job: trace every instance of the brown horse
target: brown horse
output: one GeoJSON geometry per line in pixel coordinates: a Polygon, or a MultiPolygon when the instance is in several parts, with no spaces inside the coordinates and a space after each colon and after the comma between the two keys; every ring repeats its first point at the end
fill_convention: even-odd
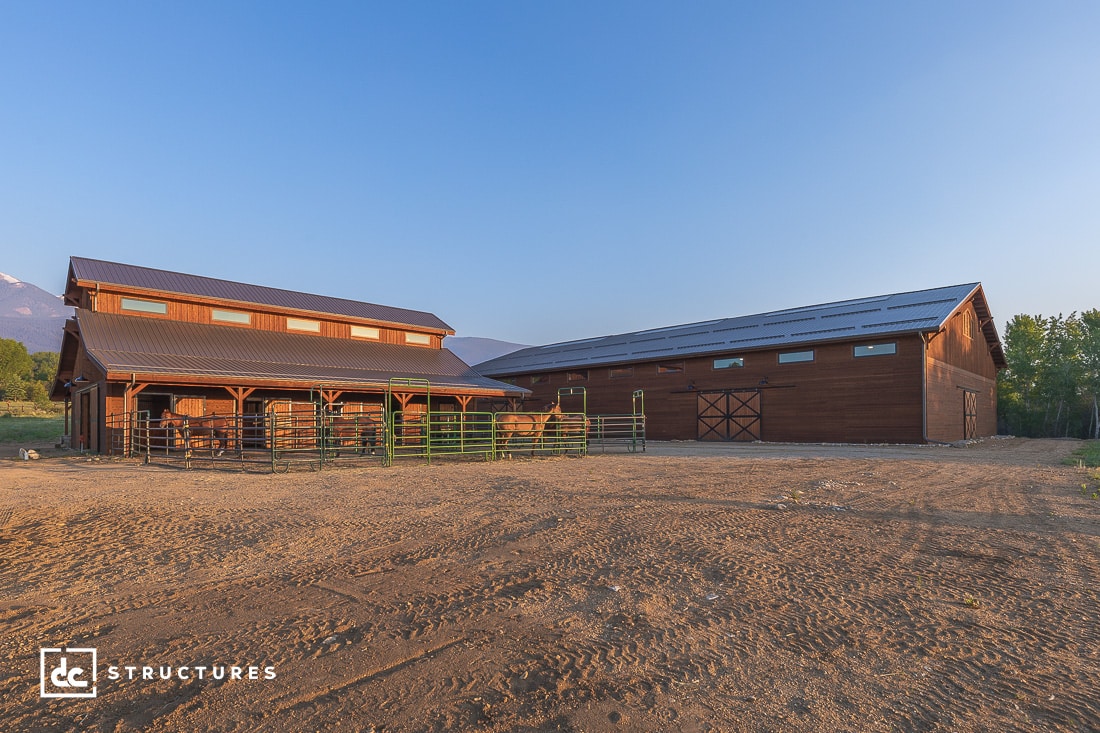
{"type": "Polygon", "coordinates": [[[545,406],[542,413],[499,413],[496,417],[496,434],[497,438],[496,449],[497,453],[504,453],[513,437],[531,438],[531,454],[534,455],[535,449],[542,441],[547,422],[555,415],[561,415],[560,403],[555,402],[545,406]]]}
{"type": "Polygon", "coordinates": [[[586,439],[590,426],[590,420],[582,414],[561,414],[560,410],[555,416],[553,426],[547,429],[560,447],[566,451],[576,449],[585,450],[586,439]]]}
{"type": "Polygon", "coordinates": [[[211,451],[218,449],[216,455],[221,457],[228,445],[228,437],[229,422],[227,418],[215,415],[195,417],[165,409],[162,413],[160,424],[165,429],[174,428],[182,432],[186,447],[190,449],[190,440],[192,436],[203,437],[210,439],[211,451]]]}
{"type": "Polygon", "coordinates": [[[380,421],[377,417],[363,414],[345,416],[330,413],[326,415],[331,445],[335,448],[335,452],[338,457],[341,447],[350,447],[357,453],[362,453],[364,448],[369,449],[369,455],[375,455],[375,451],[379,444],[378,438],[380,421]]]}

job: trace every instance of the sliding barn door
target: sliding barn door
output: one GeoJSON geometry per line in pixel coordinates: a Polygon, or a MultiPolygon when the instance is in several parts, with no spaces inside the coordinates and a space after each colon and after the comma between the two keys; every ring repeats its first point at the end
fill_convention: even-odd
{"type": "Polygon", "coordinates": [[[717,391],[702,391],[698,393],[697,402],[698,406],[697,439],[705,441],[752,441],[761,440],[761,422],[760,389],[729,389],[717,391]]]}

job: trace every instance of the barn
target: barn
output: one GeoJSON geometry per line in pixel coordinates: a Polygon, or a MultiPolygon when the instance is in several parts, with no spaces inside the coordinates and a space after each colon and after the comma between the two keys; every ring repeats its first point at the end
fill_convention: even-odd
{"type": "Polygon", "coordinates": [[[474,399],[521,400],[528,390],[481,376],[441,344],[454,330],[430,313],[80,257],[71,257],[64,300],[77,310],[65,324],[59,366],[50,397],[67,405],[66,432],[73,447],[104,453],[117,446],[129,416],[139,413],[158,417],[165,409],[194,416],[221,415],[258,426],[250,435],[261,444],[264,415],[318,404],[333,412],[383,410],[464,412],[474,399]]]}
{"type": "Polygon", "coordinates": [[[644,394],[647,432],[650,439],[801,442],[952,442],[996,433],[996,375],[1005,365],[1004,352],[980,282],[870,297],[527,348],[475,365],[477,372],[531,390],[533,401],[552,400],[561,394],[585,396],[589,413],[620,411],[640,389],[644,394]]]}

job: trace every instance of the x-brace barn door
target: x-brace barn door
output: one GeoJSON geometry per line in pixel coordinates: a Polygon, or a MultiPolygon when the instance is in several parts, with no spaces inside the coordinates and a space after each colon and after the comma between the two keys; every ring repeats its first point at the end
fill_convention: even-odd
{"type": "Polygon", "coordinates": [[[964,390],[964,407],[963,411],[964,423],[964,439],[970,440],[977,437],[977,423],[978,419],[977,412],[977,393],[969,390],[964,390]]]}
{"type": "Polygon", "coordinates": [[[698,410],[697,439],[707,441],[753,441],[761,439],[761,423],[760,390],[754,389],[730,389],[718,391],[702,391],[698,393],[697,400],[698,410]]]}

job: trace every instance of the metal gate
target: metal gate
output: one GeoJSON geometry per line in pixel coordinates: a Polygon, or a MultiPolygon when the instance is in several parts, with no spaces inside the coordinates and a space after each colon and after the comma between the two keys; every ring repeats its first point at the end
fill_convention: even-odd
{"type": "Polygon", "coordinates": [[[697,398],[698,415],[697,428],[697,439],[704,441],[754,441],[761,440],[761,424],[760,389],[727,389],[714,391],[699,391],[697,398]]]}

